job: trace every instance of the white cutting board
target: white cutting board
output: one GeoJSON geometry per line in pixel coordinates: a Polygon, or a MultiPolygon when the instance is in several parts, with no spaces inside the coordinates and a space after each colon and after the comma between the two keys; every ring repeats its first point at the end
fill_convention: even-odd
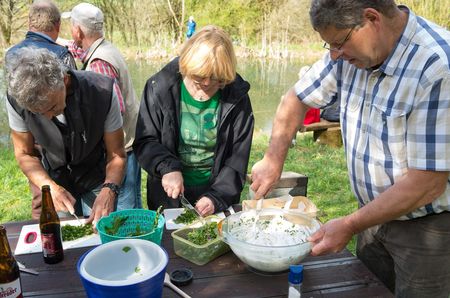
{"type": "MultiPolygon", "coordinates": [[[[39,224],[34,224],[32,225],[26,225],[22,227],[15,251],[15,255],[34,253],[41,252],[42,250],[41,236],[40,233],[39,224]],[[27,238],[33,241],[26,241],[26,237],[27,238]]],[[[63,241],[63,249],[69,249],[73,248],[93,246],[101,244],[100,236],[97,234],[92,234],[87,236],[77,239],[70,241],[63,241]]],[[[71,220],[67,221],[62,221],[61,226],[69,224],[73,226],[77,226],[81,224],[76,220],[71,220]]],[[[80,223],[85,223],[86,219],[80,219],[80,223]]]]}
{"type": "MultiPolygon", "coordinates": [[[[174,230],[179,229],[186,226],[185,224],[177,224],[173,221],[184,211],[184,208],[169,208],[171,209],[166,209],[163,211],[167,230],[174,230]]],[[[222,212],[221,212],[214,214],[217,216],[221,218],[225,218],[225,214],[222,212]]],[[[232,214],[236,213],[235,212],[231,205],[228,209],[228,211],[232,214]]]]}

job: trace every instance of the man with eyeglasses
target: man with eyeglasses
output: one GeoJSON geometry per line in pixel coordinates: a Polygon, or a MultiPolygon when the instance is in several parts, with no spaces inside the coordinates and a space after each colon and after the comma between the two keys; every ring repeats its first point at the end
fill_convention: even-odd
{"type": "Polygon", "coordinates": [[[22,171],[32,184],[40,188],[44,185],[50,185],[55,208],[61,217],[71,214],[90,216],[87,222],[93,222],[94,228],[99,219],[114,211],[126,164],[126,154],[124,148],[122,121],[117,96],[113,88],[113,80],[105,76],[91,72],[84,72],[67,69],[53,52],[43,49],[24,47],[9,55],[5,65],[8,90],[7,111],[15,157],[22,171]],[[34,140],[40,145],[41,160],[34,155],[34,140]]]}
{"type": "Polygon", "coordinates": [[[252,167],[252,186],[258,198],[268,192],[280,176],[290,143],[303,120],[304,114],[310,107],[321,108],[331,105],[336,101],[341,101],[340,118],[351,187],[361,207],[352,214],[326,222],[320,230],[309,238],[313,245],[312,254],[317,255],[341,251],[354,235],[358,234],[357,255],[398,297],[449,297],[450,291],[450,116],[450,32],[427,20],[417,16],[405,6],[396,6],[395,1],[312,0],[310,14],[313,28],[319,32],[329,51],[286,94],[278,109],[274,122],[270,145],[263,159],[252,167]]]}

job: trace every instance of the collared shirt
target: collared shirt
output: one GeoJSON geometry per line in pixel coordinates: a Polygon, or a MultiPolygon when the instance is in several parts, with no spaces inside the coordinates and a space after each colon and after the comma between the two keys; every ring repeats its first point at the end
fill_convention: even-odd
{"type": "MultiPolygon", "coordinates": [[[[120,110],[122,114],[125,112],[125,106],[123,102],[123,96],[120,89],[118,82],[119,77],[117,72],[111,64],[103,60],[99,59],[95,59],[95,60],[91,62],[88,69],[85,70],[91,71],[102,74],[114,79],[114,90],[117,95],[119,102],[120,106],[120,110]]],[[[68,48],[73,57],[83,62],[86,55],[89,51],[85,51],[81,48],[76,45],[74,41],[69,41],[68,48]]]]}
{"type": "MultiPolygon", "coordinates": [[[[65,65],[71,69],[72,69],[76,70],[77,68],[74,58],[69,51],[67,53],[62,56],[57,57],[63,62],[64,66],[65,65]]],[[[42,32],[32,31],[28,31],[26,35],[26,40],[33,37],[30,37],[32,34],[37,35],[43,38],[49,42],[51,44],[57,45],[56,44],[56,42],[51,37],[46,34],[42,32]]]]}
{"type": "MultiPolygon", "coordinates": [[[[359,69],[341,59],[332,61],[328,52],[320,62],[316,62],[311,69],[294,87],[300,100],[313,107],[324,107],[333,103],[338,99],[341,103],[341,124],[351,188],[362,206],[374,199],[389,188],[407,172],[408,168],[432,171],[450,171],[450,32],[416,15],[405,7],[400,7],[409,11],[408,23],[397,44],[389,56],[378,69],[359,69]]],[[[445,192],[431,203],[399,218],[407,219],[450,210],[450,180],[445,192]]]]}
{"type": "MultiPolygon", "coordinates": [[[[106,120],[104,124],[104,132],[112,132],[118,129],[123,126],[123,122],[118,102],[117,95],[113,88],[112,97],[113,97],[112,104],[107,116],[106,120]]],[[[20,132],[29,132],[30,130],[25,121],[17,112],[10,103],[9,100],[6,100],[6,106],[8,117],[9,125],[11,129],[20,132]]],[[[66,120],[64,114],[60,114],[62,115],[55,116],[61,123],[66,124],[66,120]]]]}

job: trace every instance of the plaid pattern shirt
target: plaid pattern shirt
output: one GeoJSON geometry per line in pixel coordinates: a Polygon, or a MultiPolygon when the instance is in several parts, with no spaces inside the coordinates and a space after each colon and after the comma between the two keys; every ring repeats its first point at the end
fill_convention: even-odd
{"type": "MultiPolygon", "coordinates": [[[[114,83],[113,87],[116,94],[118,98],[120,106],[120,110],[122,114],[125,112],[125,106],[123,100],[123,96],[120,89],[118,82],[119,77],[117,72],[111,64],[103,60],[99,59],[94,59],[90,64],[86,70],[91,71],[102,74],[114,79],[114,83]]],[[[84,59],[88,51],[85,51],[81,48],[76,45],[74,41],[70,41],[68,45],[69,52],[71,53],[74,58],[78,59],[84,63],[84,59]]]]}
{"type": "MultiPolygon", "coordinates": [[[[450,171],[450,32],[410,12],[408,23],[396,46],[390,55],[378,69],[358,69],[342,59],[332,61],[328,52],[322,60],[314,64],[310,71],[295,84],[296,93],[300,100],[313,107],[325,107],[339,100],[341,105],[340,117],[350,183],[353,191],[362,206],[366,204],[393,185],[409,168],[433,171],[450,171]]],[[[403,220],[450,210],[450,179],[446,190],[441,196],[429,204],[399,218],[403,220]]]]}

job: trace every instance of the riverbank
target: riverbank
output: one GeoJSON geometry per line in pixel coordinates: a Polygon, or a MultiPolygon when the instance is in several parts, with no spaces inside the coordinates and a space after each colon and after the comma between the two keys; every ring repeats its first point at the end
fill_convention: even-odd
{"type": "MultiPolygon", "coordinates": [[[[287,60],[296,59],[309,64],[318,59],[323,55],[324,51],[320,42],[303,42],[305,43],[286,46],[284,46],[278,43],[271,44],[264,47],[260,46],[250,46],[234,45],[235,52],[238,59],[264,59],[287,60]]],[[[127,59],[142,60],[167,60],[178,55],[180,45],[169,48],[160,48],[156,47],[147,49],[138,47],[129,47],[118,45],[122,53],[127,59]]]]}
{"type": "MultiPolygon", "coordinates": [[[[234,45],[236,55],[239,60],[243,59],[266,60],[273,60],[285,62],[289,62],[291,60],[297,60],[304,64],[311,64],[315,61],[321,58],[325,51],[322,47],[322,43],[316,42],[307,42],[297,45],[291,45],[287,48],[282,48],[281,45],[276,44],[270,45],[265,48],[258,46],[250,47],[234,45]]],[[[180,46],[175,46],[167,48],[154,47],[150,48],[134,46],[126,46],[118,43],[117,46],[126,60],[149,62],[169,61],[174,57],[176,57],[180,46]]],[[[7,50],[6,48],[0,48],[0,67],[3,68],[4,56],[7,50]]]]}

